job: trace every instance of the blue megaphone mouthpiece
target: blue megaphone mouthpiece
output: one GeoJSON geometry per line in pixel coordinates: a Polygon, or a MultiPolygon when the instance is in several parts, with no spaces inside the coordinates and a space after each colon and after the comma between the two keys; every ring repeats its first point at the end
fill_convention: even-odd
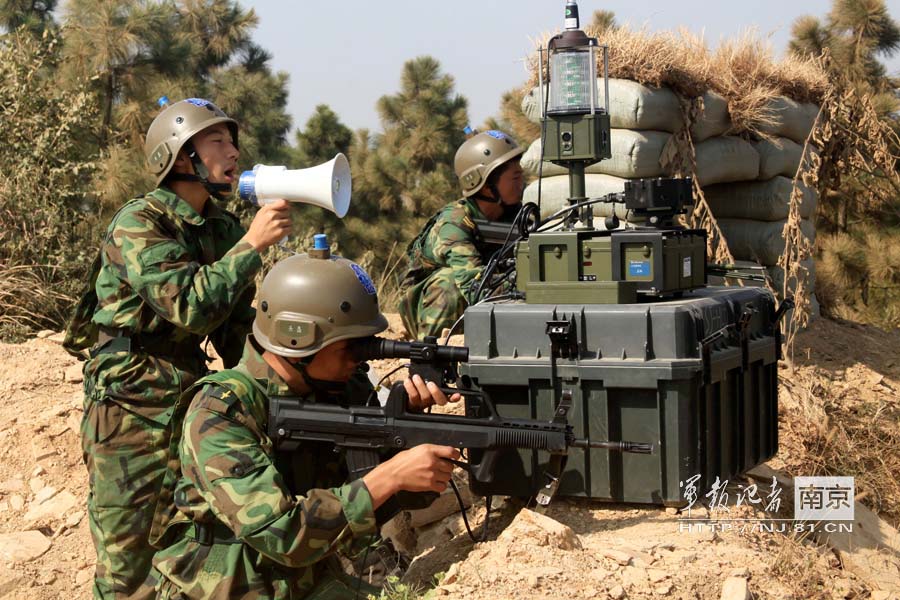
{"type": "Polygon", "coordinates": [[[255,191],[256,169],[244,171],[239,178],[238,189],[239,197],[244,200],[258,206],[258,200],[255,191]]]}

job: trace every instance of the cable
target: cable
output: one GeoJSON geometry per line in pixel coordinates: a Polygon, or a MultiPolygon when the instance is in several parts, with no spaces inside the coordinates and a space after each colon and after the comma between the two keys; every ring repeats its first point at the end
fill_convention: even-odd
{"type": "Polygon", "coordinates": [[[509,270],[487,291],[492,294],[496,292],[501,286],[508,282],[511,278],[516,272],[515,270],[509,270]]]}
{"type": "Polygon", "coordinates": [[[481,277],[472,298],[476,303],[478,302],[484,287],[485,283],[491,276],[497,264],[502,256],[511,246],[510,241],[512,233],[521,220],[526,214],[530,214],[531,210],[526,209],[527,204],[523,204],[517,212],[508,230],[503,243],[499,249],[493,253],[487,264],[483,270],[481,277]]]}
{"type": "MultiPolygon", "coordinates": [[[[517,213],[508,231],[501,248],[494,252],[482,272],[481,279],[472,298],[475,304],[480,301],[484,288],[485,282],[489,281],[493,275],[497,265],[510,250],[514,249],[515,243],[521,239],[526,239],[530,233],[536,230],[539,221],[540,209],[531,203],[524,203],[517,213]],[[512,231],[518,226],[518,239],[511,239],[512,231]],[[533,226],[528,225],[533,222],[533,226]]],[[[497,286],[492,286],[489,291],[493,291],[497,286]]]]}
{"type": "MultiPolygon", "coordinates": [[[[354,600],[358,600],[361,584],[363,577],[363,573],[361,570],[357,577],[357,583],[356,588],[354,594],[354,600]]],[[[361,564],[363,568],[367,560],[368,555],[371,545],[367,544],[363,559],[361,564]]]]}
{"type": "MultiPolygon", "coordinates": [[[[475,306],[483,303],[507,299],[520,300],[524,298],[524,295],[520,292],[515,291],[486,298],[472,305],[475,306]]],[[[461,315],[454,323],[450,329],[447,337],[446,337],[444,345],[448,345],[450,338],[458,326],[464,319],[464,315],[461,315]]]]}
{"type": "Polygon", "coordinates": [[[459,324],[463,321],[464,315],[461,315],[454,323],[451,327],[447,336],[444,344],[445,346],[449,344],[449,341],[459,324]]]}
{"type": "Polygon", "coordinates": [[[483,542],[487,539],[487,535],[492,499],[490,495],[485,497],[486,512],[481,535],[479,539],[476,538],[471,529],[467,516],[467,510],[464,505],[461,495],[456,484],[451,477],[450,484],[455,494],[462,513],[464,523],[468,534],[471,540],[475,543],[483,542]]]}
{"type": "Polygon", "coordinates": [[[568,212],[590,205],[598,203],[616,203],[616,201],[621,199],[621,194],[617,193],[612,193],[601,197],[589,199],[575,204],[564,207],[539,222],[534,231],[539,233],[547,230],[542,228],[551,222],[557,219],[562,215],[568,212]]]}
{"type": "MultiPolygon", "coordinates": [[[[537,204],[538,210],[540,212],[542,196],[542,175],[545,152],[546,132],[546,116],[549,99],[549,93],[550,89],[549,82],[549,73],[548,71],[547,93],[544,93],[543,84],[541,80],[541,94],[544,100],[543,110],[541,116],[541,150],[539,158],[538,177],[537,204]]],[[[549,41],[561,37],[558,35],[548,41],[546,50],[549,64],[549,41]]],[[[543,48],[541,48],[541,57],[539,69],[543,71],[543,48]]]]}
{"type": "Polygon", "coordinates": [[[398,371],[405,368],[407,368],[411,365],[408,363],[402,364],[396,367],[383,376],[373,388],[370,392],[367,398],[365,406],[374,406],[371,401],[377,397],[377,390],[382,384],[385,380],[398,371]]]}

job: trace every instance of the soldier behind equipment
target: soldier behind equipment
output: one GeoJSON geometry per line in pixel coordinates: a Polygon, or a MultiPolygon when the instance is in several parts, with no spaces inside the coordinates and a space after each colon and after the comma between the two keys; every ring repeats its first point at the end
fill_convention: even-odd
{"type": "MultiPolygon", "coordinates": [[[[458,459],[458,449],[426,444],[398,453],[356,481],[349,482],[342,457],[329,442],[304,442],[290,453],[277,448],[267,432],[268,397],[299,396],[306,401],[341,404],[365,404],[371,389],[364,364],[354,359],[352,340],[372,336],[388,327],[369,276],[355,264],[340,257],[296,255],[277,263],[262,282],[256,318],[238,367],[200,379],[179,401],[175,414],[185,413],[181,439],[173,438],[170,449],[181,462],[171,461],[153,527],[163,549],[154,557],[159,598],[223,599],[252,598],[259,600],[295,598],[340,599],[377,595],[379,591],[342,573],[337,554],[359,555],[377,533],[376,510],[398,492],[442,492],[447,486],[454,466],[446,459],[458,459]]],[[[426,384],[418,375],[404,382],[411,409],[420,410],[449,400],[432,381],[426,384]]]]}
{"type": "Polygon", "coordinates": [[[476,134],[461,145],[456,154],[454,164],[463,192],[463,199],[448,204],[429,221],[407,249],[409,269],[403,281],[404,295],[398,308],[406,328],[412,338],[421,339],[427,336],[440,336],[445,328],[451,327],[475,299],[474,294],[490,252],[481,240],[474,219],[511,220],[520,209],[524,188],[523,172],[519,163],[524,150],[510,137],[503,132],[492,130],[476,134]]]}
{"type": "Polygon", "coordinates": [[[262,266],[260,253],[290,231],[288,203],[281,201],[259,210],[246,233],[235,216],[220,208],[209,196],[222,197],[235,181],[238,153],[238,124],[209,101],[193,98],[167,106],[153,121],[146,136],[145,155],[159,188],[124,205],[112,219],[100,249],[88,290],[67,330],[66,348],[72,352],[90,351],[84,368],[85,406],[81,431],[84,462],[89,473],[88,520],[98,558],[92,596],[99,599],[153,597],[153,589],[145,585],[154,550],[148,540],[152,517],[166,467],[168,439],[173,428],[181,426],[171,415],[178,395],[208,371],[201,341],[208,338],[228,366],[237,363],[241,343],[253,320],[254,275],[262,266]]]}

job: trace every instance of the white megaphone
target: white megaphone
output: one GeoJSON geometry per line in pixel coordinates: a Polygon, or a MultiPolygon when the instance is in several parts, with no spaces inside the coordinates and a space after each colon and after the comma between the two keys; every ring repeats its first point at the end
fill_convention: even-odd
{"type": "Polygon", "coordinates": [[[351,194],[351,177],[349,163],[345,155],[339,152],[331,161],[310,168],[290,170],[283,166],[256,165],[252,171],[245,171],[240,175],[238,188],[240,197],[258,206],[262,206],[276,199],[316,205],[331,211],[341,218],[348,212],[351,194]]]}

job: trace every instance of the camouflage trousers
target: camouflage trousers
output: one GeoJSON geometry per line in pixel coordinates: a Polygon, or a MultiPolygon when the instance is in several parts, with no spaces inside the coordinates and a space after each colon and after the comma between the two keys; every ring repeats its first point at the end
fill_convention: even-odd
{"type": "Polygon", "coordinates": [[[157,422],[144,418],[107,397],[87,400],[81,428],[83,456],[89,475],[88,513],[90,529],[97,554],[93,593],[94,599],[111,600],[153,598],[155,591],[145,584],[155,550],[149,545],[149,534],[166,467],[168,429],[157,422]]]}
{"type": "MultiPolygon", "coordinates": [[[[240,594],[241,600],[254,600],[260,598],[264,598],[276,600],[365,600],[370,597],[378,598],[381,594],[381,588],[371,585],[357,577],[346,574],[335,569],[329,569],[314,588],[300,598],[293,594],[286,588],[280,593],[272,589],[264,592],[254,591],[240,594]]],[[[194,597],[183,594],[177,586],[154,571],[159,578],[160,582],[157,586],[158,591],[156,596],[156,600],[201,600],[194,597]]]]}
{"type": "MultiPolygon", "coordinates": [[[[455,283],[452,268],[446,267],[437,270],[421,281],[409,288],[400,302],[399,312],[407,332],[415,339],[422,339],[427,336],[440,337],[445,328],[450,328],[463,315],[468,303],[462,292],[455,283]]],[[[458,334],[464,331],[461,323],[453,333],[458,334]]]]}

